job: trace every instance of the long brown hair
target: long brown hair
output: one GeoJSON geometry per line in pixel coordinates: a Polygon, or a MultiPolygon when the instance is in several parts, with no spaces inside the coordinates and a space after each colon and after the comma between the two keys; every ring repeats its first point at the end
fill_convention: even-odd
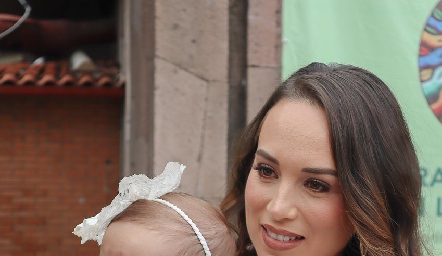
{"type": "Polygon", "coordinates": [[[344,250],[342,255],[411,256],[421,256],[421,241],[419,233],[418,215],[421,199],[421,178],[418,161],[402,111],[393,94],[381,79],[364,69],[348,65],[313,63],[296,72],[279,86],[275,90],[258,114],[242,133],[234,148],[234,157],[230,175],[230,190],[221,204],[221,209],[228,219],[233,221],[238,233],[238,255],[256,255],[250,241],[245,222],[244,193],[246,183],[257,147],[262,122],[268,111],[281,99],[306,100],[323,108],[327,115],[335,164],[338,171],[338,179],[341,184],[345,207],[356,231],[344,250]]]}

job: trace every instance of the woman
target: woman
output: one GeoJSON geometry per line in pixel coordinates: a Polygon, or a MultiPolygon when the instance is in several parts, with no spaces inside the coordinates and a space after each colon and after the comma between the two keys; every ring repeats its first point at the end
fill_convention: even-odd
{"type": "Polygon", "coordinates": [[[313,63],[296,72],[277,88],[254,119],[246,128],[236,145],[229,192],[221,204],[221,208],[228,219],[235,220],[235,227],[238,233],[238,255],[306,256],[311,255],[383,255],[421,255],[421,243],[418,227],[418,211],[421,199],[421,180],[417,157],[400,108],[393,94],[380,79],[368,71],[354,66],[313,63]]]}

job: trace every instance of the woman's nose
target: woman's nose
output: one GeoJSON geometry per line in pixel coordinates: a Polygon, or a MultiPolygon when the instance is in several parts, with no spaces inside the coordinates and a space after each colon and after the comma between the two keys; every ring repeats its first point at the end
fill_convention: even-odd
{"type": "Polygon", "coordinates": [[[295,194],[293,189],[288,188],[281,186],[272,197],[267,206],[267,210],[272,218],[276,221],[281,221],[286,219],[291,220],[295,219],[298,215],[298,209],[295,201],[295,194]]]}

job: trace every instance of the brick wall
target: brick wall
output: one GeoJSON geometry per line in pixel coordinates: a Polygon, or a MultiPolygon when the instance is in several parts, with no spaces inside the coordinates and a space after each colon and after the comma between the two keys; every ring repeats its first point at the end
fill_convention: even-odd
{"type": "Polygon", "coordinates": [[[98,245],[90,241],[80,246],[80,239],[72,234],[72,229],[86,217],[92,216],[111,201],[117,192],[119,177],[121,101],[104,99],[59,98],[20,96],[0,96],[0,256],[17,255],[98,255],[98,245]]]}

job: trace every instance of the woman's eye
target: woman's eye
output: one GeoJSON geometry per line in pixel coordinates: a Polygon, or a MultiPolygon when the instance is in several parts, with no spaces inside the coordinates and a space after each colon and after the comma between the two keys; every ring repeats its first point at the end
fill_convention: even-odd
{"type": "Polygon", "coordinates": [[[274,170],[269,166],[261,164],[258,165],[253,168],[258,171],[259,175],[264,178],[273,178],[271,177],[277,178],[277,176],[274,170]]]}
{"type": "Polygon", "coordinates": [[[307,187],[315,192],[327,192],[331,189],[329,185],[321,181],[314,179],[309,179],[303,184],[307,187]]]}

